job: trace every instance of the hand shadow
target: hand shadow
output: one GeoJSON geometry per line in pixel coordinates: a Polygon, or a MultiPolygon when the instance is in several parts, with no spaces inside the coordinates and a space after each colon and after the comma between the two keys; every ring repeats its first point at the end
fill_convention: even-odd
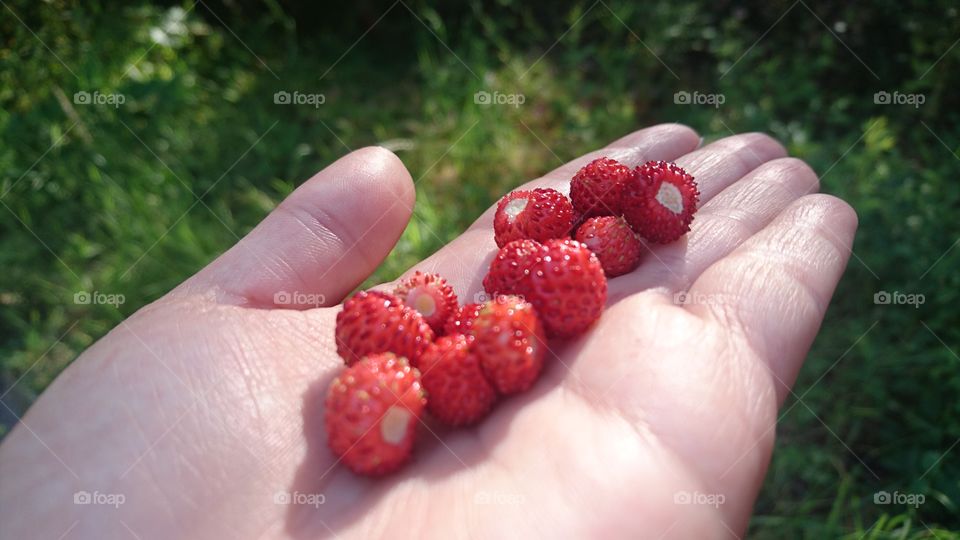
{"type": "MultiPolygon", "coordinates": [[[[590,338],[588,334],[575,340],[550,340],[543,373],[533,388],[520,395],[501,397],[493,412],[476,426],[454,429],[442,425],[426,413],[422,416],[411,461],[398,471],[385,476],[372,478],[355,474],[338,462],[328,446],[324,423],[325,396],[334,374],[315,381],[302,396],[303,431],[308,453],[297,470],[290,486],[285,528],[290,536],[303,539],[335,537],[366,514],[376,510],[381,498],[398,489],[431,489],[431,485],[454,475],[467,473],[486,459],[493,448],[509,434],[513,418],[524,407],[560,385],[579,356],[579,351],[590,338]]],[[[481,277],[476,277],[463,298],[471,299],[482,292],[481,277]]],[[[477,504],[473,496],[446,503],[477,504]]],[[[543,459],[551,459],[547,452],[543,459]]]]}
{"type": "MultiPolygon", "coordinates": [[[[375,510],[381,499],[393,490],[405,488],[430,489],[432,484],[455,475],[468,473],[488,457],[491,449],[510,434],[512,420],[520,409],[558,386],[568,371],[565,367],[549,352],[545,371],[535,386],[524,394],[500,399],[493,412],[476,426],[455,429],[444,426],[425,413],[421,418],[413,455],[410,462],[398,471],[388,475],[374,478],[357,475],[336,461],[328,447],[324,424],[324,403],[331,376],[315,381],[303,395],[303,431],[307,444],[307,455],[295,474],[288,492],[290,496],[286,518],[286,533],[295,538],[307,539],[334,537],[369,512],[375,510]]],[[[459,501],[463,504],[476,504],[472,496],[459,501]]],[[[551,343],[551,347],[559,353],[558,347],[551,343]]]]}

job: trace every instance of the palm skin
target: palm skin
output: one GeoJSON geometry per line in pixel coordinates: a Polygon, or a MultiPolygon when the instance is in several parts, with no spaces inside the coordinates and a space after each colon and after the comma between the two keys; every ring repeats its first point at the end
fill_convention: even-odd
{"type": "MultiPolygon", "coordinates": [[[[381,148],[366,148],[348,155],[306,182],[238,245],[162,299],[139,311],[88,350],[53,384],[0,446],[0,527],[6,537],[67,538],[253,538],[379,537],[722,538],[743,535],[772,450],[777,409],[789,391],[847,260],[856,224],[855,213],[841,200],[816,194],[817,175],[768,137],[756,134],[735,135],[698,149],[699,137],[683,125],[661,125],[636,132],[528,184],[566,189],[570,176],[590,159],[606,154],[632,166],[650,159],[676,160],[699,180],[702,206],[687,237],[671,245],[650,247],[639,270],[610,281],[608,307],[594,329],[576,340],[550,342],[546,373],[530,392],[507,399],[477,428],[450,431],[424,418],[413,462],[399,472],[379,480],[354,476],[326,448],[322,422],[325,387],[342,367],[332,339],[337,303],[371,272],[392,247],[409,218],[413,202],[413,182],[397,158],[381,148]],[[273,305],[278,291],[322,294],[325,307],[273,305]],[[73,504],[77,491],[124,495],[121,506],[73,504]]],[[[492,214],[488,211],[463,235],[416,267],[446,276],[464,301],[474,298],[493,253],[492,214]]]]}

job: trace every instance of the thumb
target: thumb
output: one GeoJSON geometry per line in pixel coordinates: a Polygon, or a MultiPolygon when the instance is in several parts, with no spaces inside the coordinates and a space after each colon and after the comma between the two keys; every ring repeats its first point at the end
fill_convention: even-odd
{"type": "Polygon", "coordinates": [[[229,250],[174,291],[173,295],[214,293],[217,301],[259,307],[279,307],[299,309],[337,304],[343,297],[369,276],[395,245],[411,216],[415,195],[412,179],[400,160],[391,152],[381,147],[366,147],[348,154],[315,175],[293,192],[254,229],[229,250]]]}

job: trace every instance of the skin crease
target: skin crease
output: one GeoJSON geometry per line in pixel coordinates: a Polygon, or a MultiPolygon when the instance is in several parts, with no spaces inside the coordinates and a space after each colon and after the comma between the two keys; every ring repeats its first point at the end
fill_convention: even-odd
{"type": "MultiPolygon", "coordinates": [[[[743,535],[771,454],[777,408],[788,394],[847,261],[856,226],[854,210],[836,198],[817,194],[817,175],[764,134],[737,134],[698,149],[699,137],[688,127],[670,124],[640,130],[524,186],[568,190],[569,177],[587,161],[605,154],[633,166],[651,159],[674,160],[698,179],[702,205],[687,236],[669,245],[649,246],[639,269],[610,281],[608,308],[592,330],[576,340],[550,342],[544,375],[529,392],[502,401],[491,416],[475,428],[452,432],[425,418],[411,464],[385,479],[360,478],[340,466],[325,445],[322,401],[329,382],[342,367],[332,339],[336,306],[389,252],[409,218],[415,196],[410,176],[396,156],[381,148],[364,148],[348,155],[307,181],[241,242],[168,295],[137,312],[82,354],[47,390],[0,445],[0,530],[8,538],[374,538],[378,537],[727,538],[743,535]],[[322,294],[325,307],[272,305],[277,291],[322,294]],[[124,496],[120,506],[74,504],[74,493],[82,490],[124,496]],[[301,504],[276,504],[277,494],[299,493],[301,504]],[[688,493],[701,504],[680,504],[688,493]]],[[[491,209],[463,235],[415,267],[446,276],[464,303],[473,300],[495,250],[491,209]]]]}

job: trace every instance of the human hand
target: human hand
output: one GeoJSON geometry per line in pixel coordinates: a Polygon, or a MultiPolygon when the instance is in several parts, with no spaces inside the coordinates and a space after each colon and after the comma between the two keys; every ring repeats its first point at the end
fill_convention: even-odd
{"type": "MultiPolygon", "coordinates": [[[[10,538],[143,538],[488,537],[721,538],[744,532],[772,450],[777,410],[792,385],[847,261],[857,219],[850,206],[835,198],[817,194],[817,175],[766,135],[740,134],[697,149],[699,137],[687,127],[662,125],[638,131],[528,184],[566,190],[574,171],[602,154],[632,166],[654,158],[675,161],[697,178],[702,200],[690,233],[673,244],[651,247],[637,271],[609,280],[608,308],[593,329],[576,340],[550,342],[545,372],[532,390],[504,400],[478,427],[451,431],[424,419],[413,462],[394,475],[373,479],[352,475],[326,447],[322,399],[330,381],[342,367],[332,335],[338,302],[371,273],[393,246],[409,219],[414,199],[413,183],[400,161],[385,149],[366,148],[347,155],[305,183],[234,247],[169,294],[133,315],[85,352],[49,387],[0,447],[0,528],[10,538]],[[279,292],[311,294],[326,307],[275,305],[279,292]],[[93,504],[74,504],[76,492],[99,493],[93,504]]],[[[468,231],[415,268],[444,275],[464,302],[474,298],[494,252],[491,211],[487,211],[468,231]]]]}

